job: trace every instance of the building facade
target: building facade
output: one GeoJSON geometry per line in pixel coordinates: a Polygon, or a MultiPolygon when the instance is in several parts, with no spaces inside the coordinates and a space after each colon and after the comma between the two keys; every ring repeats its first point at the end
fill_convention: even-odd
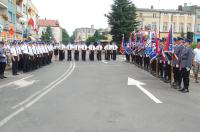
{"type": "Polygon", "coordinates": [[[27,39],[29,35],[30,36],[37,36],[37,26],[38,12],[36,8],[33,4],[31,0],[0,0],[0,23],[2,26],[3,30],[1,31],[0,38],[4,40],[14,40],[12,39],[20,40],[27,39]],[[31,19],[31,24],[30,22],[31,19]]]}
{"type": "Polygon", "coordinates": [[[81,42],[85,42],[88,38],[94,35],[96,31],[96,28],[95,30],[93,25],[92,24],[91,28],[79,28],[75,29],[75,33],[74,31],[75,37],[75,42],[77,43],[81,42]]]}
{"type": "Polygon", "coordinates": [[[190,11],[174,10],[169,10],[153,9],[153,7],[150,9],[138,8],[137,11],[137,20],[139,21],[139,25],[138,28],[144,30],[152,30],[158,32],[160,32],[160,37],[166,37],[171,25],[173,26],[173,30],[174,36],[180,36],[182,32],[185,34],[188,32],[194,32],[195,28],[195,15],[194,13],[190,11]]]}
{"type": "Polygon", "coordinates": [[[52,31],[53,35],[54,38],[52,39],[56,42],[61,42],[62,40],[62,29],[60,25],[58,20],[53,20],[43,19],[39,19],[38,22],[38,35],[40,39],[42,35],[42,33],[45,33],[48,26],[50,26],[52,31]]]}

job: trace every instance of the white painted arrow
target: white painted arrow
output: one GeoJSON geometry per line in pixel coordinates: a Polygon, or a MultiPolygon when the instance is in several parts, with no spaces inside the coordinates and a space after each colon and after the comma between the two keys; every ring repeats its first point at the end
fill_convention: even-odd
{"type": "Polygon", "coordinates": [[[151,99],[156,103],[161,104],[159,103],[164,103],[162,102],[152,94],[144,88],[143,89],[142,85],[147,85],[145,83],[138,81],[129,77],[128,78],[128,85],[130,86],[131,85],[135,85],[136,86],[143,92],[151,99]]]}

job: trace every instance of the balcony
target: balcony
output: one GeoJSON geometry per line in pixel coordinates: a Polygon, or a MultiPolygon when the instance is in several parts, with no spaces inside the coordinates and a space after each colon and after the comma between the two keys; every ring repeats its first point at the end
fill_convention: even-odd
{"type": "Polygon", "coordinates": [[[8,8],[7,5],[7,0],[0,0],[0,8],[7,9],[8,8]]]}
{"type": "Polygon", "coordinates": [[[23,16],[22,9],[20,6],[17,6],[17,13],[16,13],[18,18],[23,16]]]}
{"type": "Polygon", "coordinates": [[[19,33],[23,33],[23,26],[21,24],[17,23],[16,26],[16,32],[19,33]]]}

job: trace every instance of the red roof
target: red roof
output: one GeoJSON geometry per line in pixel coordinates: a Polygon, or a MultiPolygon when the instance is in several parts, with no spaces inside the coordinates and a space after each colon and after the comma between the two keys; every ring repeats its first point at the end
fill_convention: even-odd
{"type": "Polygon", "coordinates": [[[60,27],[59,22],[58,20],[51,20],[43,19],[39,19],[38,22],[38,26],[43,27],[48,27],[46,26],[55,27],[60,27]]]}

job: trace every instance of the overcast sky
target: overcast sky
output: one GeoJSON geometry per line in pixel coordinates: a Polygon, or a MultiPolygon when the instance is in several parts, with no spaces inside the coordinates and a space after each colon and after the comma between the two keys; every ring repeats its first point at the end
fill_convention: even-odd
{"type": "MultiPolygon", "coordinates": [[[[66,29],[69,33],[71,35],[75,28],[85,27],[89,27],[93,24],[96,28],[104,28],[108,27],[107,20],[107,18],[103,15],[106,14],[109,10],[110,12],[110,7],[113,2],[113,0],[32,0],[32,1],[36,6],[38,9],[40,18],[55,19],[59,20],[60,23],[62,27],[66,29]]],[[[133,0],[134,4],[135,3],[136,7],[143,8],[149,8],[152,4],[155,8],[170,9],[177,9],[178,5],[181,4],[186,3],[194,5],[195,4],[200,5],[200,0],[133,0]]]]}

